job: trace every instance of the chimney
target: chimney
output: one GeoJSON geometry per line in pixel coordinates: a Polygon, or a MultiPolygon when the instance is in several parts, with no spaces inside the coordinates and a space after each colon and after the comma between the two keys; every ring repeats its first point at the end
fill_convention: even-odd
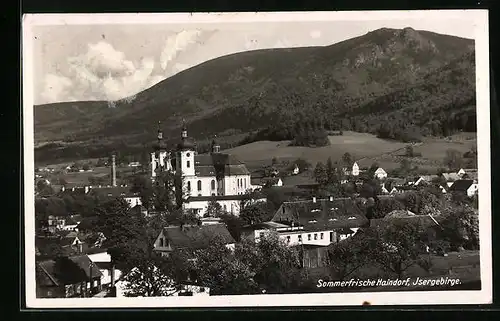
{"type": "Polygon", "coordinates": [[[114,154],[112,154],[112,169],[111,167],[112,173],[112,186],[115,187],[117,186],[116,181],[116,155],[114,154]]]}
{"type": "Polygon", "coordinates": [[[316,203],[316,198],[317,197],[313,196],[313,203],[316,203]]]}

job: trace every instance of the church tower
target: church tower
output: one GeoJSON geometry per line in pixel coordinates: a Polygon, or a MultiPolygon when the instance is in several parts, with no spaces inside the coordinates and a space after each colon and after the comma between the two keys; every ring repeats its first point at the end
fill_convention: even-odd
{"type": "Polygon", "coordinates": [[[211,147],[212,151],[213,154],[217,154],[220,153],[220,146],[216,139],[216,136],[215,136],[212,142],[212,143],[211,147]]]}
{"type": "Polygon", "coordinates": [[[181,142],[177,146],[176,169],[176,173],[178,173],[185,177],[186,176],[195,176],[195,164],[194,159],[195,151],[195,147],[194,143],[190,137],[188,137],[187,128],[185,123],[183,120],[183,126],[181,132],[181,142]]]}
{"type": "Polygon", "coordinates": [[[161,129],[160,122],[158,122],[158,127],[157,142],[153,145],[154,150],[151,154],[151,176],[152,178],[156,177],[158,171],[164,170],[169,171],[167,170],[172,170],[170,155],[167,150],[167,147],[163,139],[163,133],[161,129]]]}

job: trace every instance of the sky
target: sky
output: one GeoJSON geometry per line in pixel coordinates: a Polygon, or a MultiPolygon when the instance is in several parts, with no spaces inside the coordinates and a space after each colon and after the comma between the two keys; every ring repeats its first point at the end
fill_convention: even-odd
{"type": "Polygon", "coordinates": [[[464,15],[447,19],[445,15],[435,15],[431,17],[421,16],[411,19],[396,19],[309,21],[214,23],[206,23],[102,24],[66,24],[36,26],[32,27],[33,38],[34,98],[35,105],[55,102],[93,100],[104,100],[111,101],[130,97],[181,71],[211,59],[234,53],[258,49],[315,46],[326,46],[382,28],[401,28],[410,27],[416,30],[424,30],[467,38],[474,39],[474,21],[464,15]]]}

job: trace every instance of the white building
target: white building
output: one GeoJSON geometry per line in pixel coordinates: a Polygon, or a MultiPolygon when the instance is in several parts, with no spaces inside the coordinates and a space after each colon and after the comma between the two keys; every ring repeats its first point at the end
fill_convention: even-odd
{"type": "Polygon", "coordinates": [[[374,177],[378,179],[383,179],[387,178],[387,174],[385,170],[383,168],[379,167],[374,173],[374,177]]]}
{"type": "Polygon", "coordinates": [[[154,179],[158,170],[170,170],[182,176],[182,185],[175,188],[182,188],[188,198],[184,204],[185,208],[194,209],[201,213],[207,206],[210,200],[215,200],[229,212],[239,215],[239,206],[242,196],[255,189],[250,180],[250,173],[244,164],[233,155],[221,153],[219,144],[214,140],[212,144],[212,152],[208,154],[197,154],[194,141],[188,135],[185,125],[181,133],[181,141],[177,146],[174,155],[166,150],[161,129],[158,134],[158,141],[155,145],[155,152],[151,154],[151,174],[154,179]]]}

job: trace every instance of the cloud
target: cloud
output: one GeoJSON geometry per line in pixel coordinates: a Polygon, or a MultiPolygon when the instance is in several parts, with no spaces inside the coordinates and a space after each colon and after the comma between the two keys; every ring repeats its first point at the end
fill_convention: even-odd
{"type": "Polygon", "coordinates": [[[321,31],[317,30],[314,30],[310,32],[310,34],[311,38],[316,39],[320,38],[322,34],[321,35],[321,31]]]}
{"type": "Polygon", "coordinates": [[[67,58],[69,68],[67,75],[55,74],[48,74],[45,78],[45,84],[41,97],[45,102],[87,100],[104,100],[111,101],[129,97],[161,81],[164,77],[157,75],[152,75],[156,63],[151,57],[145,57],[135,62],[127,59],[124,53],[115,49],[111,44],[102,41],[97,43],[88,45],[87,51],[83,54],[67,58]]]}
{"type": "Polygon", "coordinates": [[[73,83],[70,78],[54,74],[47,74],[44,79],[44,88],[41,96],[44,101],[51,102],[55,102],[59,101],[64,100],[69,96],[69,89],[72,87],[73,83]]]}
{"type": "Polygon", "coordinates": [[[160,57],[160,64],[162,69],[166,70],[170,63],[183,51],[187,49],[187,47],[199,40],[201,34],[201,30],[184,30],[168,37],[165,44],[160,57]]]}

